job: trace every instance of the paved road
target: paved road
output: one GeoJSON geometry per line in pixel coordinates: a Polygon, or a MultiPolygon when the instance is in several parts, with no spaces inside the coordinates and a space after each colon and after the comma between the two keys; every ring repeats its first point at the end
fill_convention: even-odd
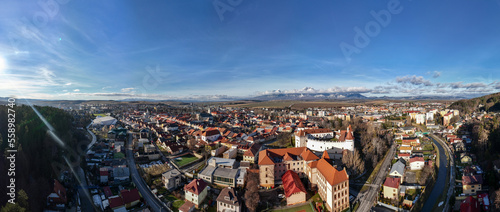
{"type": "Polygon", "coordinates": [[[379,193],[380,189],[380,185],[382,185],[383,181],[385,178],[388,169],[391,164],[392,159],[394,158],[394,154],[396,145],[394,144],[393,144],[388,154],[385,158],[374,180],[371,184],[376,185],[374,186],[369,186],[368,191],[365,192],[361,194],[357,197],[360,201],[360,205],[357,211],[363,212],[370,211],[372,208],[374,204],[375,199],[379,193]]]}
{"type": "Polygon", "coordinates": [[[129,139],[128,139],[126,152],[127,160],[132,179],[134,183],[142,195],[142,196],[153,211],[170,211],[170,209],[165,206],[161,201],[159,201],[151,191],[149,187],[147,186],[145,182],[141,177],[136,167],[132,150],[132,136],[133,135],[129,134],[129,139]]]}
{"type": "Polygon", "coordinates": [[[92,202],[91,197],[88,191],[86,178],[83,169],[80,167],[76,167],[75,170],[76,174],[79,179],[80,180],[82,189],[79,189],[78,192],[80,198],[81,204],[81,211],[86,212],[90,212],[98,210],[94,206],[92,202]]]}
{"type": "Polygon", "coordinates": [[[91,136],[92,136],[92,140],[90,144],[88,145],[87,149],[87,153],[89,152],[92,146],[93,145],[95,144],[97,139],[96,138],[95,134],[91,131],[90,132],[89,128],[91,124],[89,124],[86,128],[86,129],[91,136]]]}

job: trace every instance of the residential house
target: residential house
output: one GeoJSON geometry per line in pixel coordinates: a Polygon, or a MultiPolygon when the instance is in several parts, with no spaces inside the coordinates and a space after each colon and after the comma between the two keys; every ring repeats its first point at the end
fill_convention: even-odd
{"type": "Polygon", "coordinates": [[[400,153],[407,153],[411,154],[413,149],[413,147],[411,146],[401,146],[400,149],[400,153]]]}
{"type": "Polygon", "coordinates": [[[172,169],[162,174],[162,180],[164,185],[166,189],[171,190],[173,190],[178,187],[181,186],[182,178],[182,174],[176,169],[172,169]]]}
{"type": "Polygon", "coordinates": [[[405,164],[398,160],[392,167],[389,173],[389,176],[394,178],[398,178],[402,181],[399,183],[403,183],[404,179],[405,164]]]}
{"type": "Polygon", "coordinates": [[[116,197],[111,197],[108,199],[109,205],[110,208],[114,211],[123,210],[125,207],[125,205],[122,198],[119,196],[114,196],[116,197]]]}
{"type": "Polygon", "coordinates": [[[481,212],[480,203],[474,197],[470,196],[467,196],[462,202],[460,206],[460,211],[463,212],[481,212]]]}
{"type": "Polygon", "coordinates": [[[100,183],[102,183],[103,184],[108,182],[109,172],[107,168],[101,168],[99,169],[100,183]]]}
{"type": "Polygon", "coordinates": [[[184,151],[185,147],[176,143],[169,143],[168,145],[167,143],[165,149],[166,147],[167,152],[173,155],[178,154],[184,151]]]}
{"type": "Polygon", "coordinates": [[[250,146],[250,147],[243,155],[243,161],[247,161],[251,163],[255,163],[256,157],[258,153],[261,149],[262,145],[260,144],[255,143],[250,146]]]}
{"type": "Polygon", "coordinates": [[[472,158],[466,153],[461,153],[460,156],[460,160],[462,164],[471,164],[472,162],[472,158]]]}
{"type": "Polygon", "coordinates": [[[467,195],[476,195],[477,191],[481,191],[482,190],[482,186],[483,180],[481,175],[469,175],[467,176],[463,176],[462,179],[463,193],[467,195]]]}
{"type": "Polygon", "coordinates": [[[113,175],[114,181],[128,181],[130,177],[130,171],[128,167],[117,167],[113,168],[113,175]]]}
{"type": "Polygon", "coordinates": [[[397,177],[387,177],[383,185],[383,194],[384,198],[393,199],[397,199],[399,196],[400,183],[402,182],[401,178],[397,177]]]}
{"type": "Polygon", "coordinates": [[[58,180],[54,180],[53,190],[52,193],[49,194],[47,198],[47,205],[54,208],[64,208],[67,202],[66,189],[58,180]]]}
{"type": "Polygon", "coordinates": [[[287,170],[284,175],[283,173],[282,179],[285,196],[287,201],[287,205],[291,205],[305,202],[306,200],[307,191],[306,190],[297,173],[291,170],[287,170]]]}
{"type": "Polygon", "coordinates": [[[241,212],[243,206],[242,201],[240,197],[236,192],[234,188],[229,187],[225,187],[220,193],[216,200],[217,200],[217,212],[227,212],[225,211],[241,212]]]}
{"type": "Polygon", "coordinates": [[[121,190],[120,192],[121,198],[122,198],[126,208],[130,208],[136,206],[140,201],[140,195],[136,187],[135,189],[127,190],[121,190]]]}
{"type": "Polygon", "coordinates": [[[424,168],[425,164],[424,158],[419,156],[415,156],[411,158],[410,159],[410,169],[413,170],[422,170],[424,168]]]}
{"type": "Polygon", "coordinates": [[[235,147],[231,148],[223,153],[223,158],[229,159],[233,159],[236,158],[237,154],[237,148],[233,148],[235,147]]]}
{"type": "Polygon", "coordinates": [[[186,201],[192,202],[196,207],[197,209],[205,199],[207,195],[208,185],[203,179],[195,179],[188,184],[184,186],[185,196],[186,201]]]}
{"type": "Polygon", "coordinates": [[[212,142],[216,140],[221,136],[219,130],[213,129],[211,130],[207,130],[202,133],[201,138],[204,141],[208,142],[208,141],[212,142]]]}

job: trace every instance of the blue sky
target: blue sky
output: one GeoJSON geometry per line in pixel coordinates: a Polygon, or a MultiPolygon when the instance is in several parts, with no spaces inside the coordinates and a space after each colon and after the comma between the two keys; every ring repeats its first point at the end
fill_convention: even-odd
{"type": "Polygon", "coordinates": [[[500,91],[500,1],[429,1],[316,1],[312,2],[300,1],[225,0],[207,1],[111,1],[45,0],[39,1],[27,0],[7,1],[0,2],[0,96],[20,95],[30,98],[53,99],[113,99],[136,98],[171,99],[219,98],[223,96],[244,97],[269,93],[332,92],[361,92],[368,96],[455,95],[479,95],[500,91]],[[373,14],[390,14],[390,19],[383,15],[376,18],[373,14]]]}

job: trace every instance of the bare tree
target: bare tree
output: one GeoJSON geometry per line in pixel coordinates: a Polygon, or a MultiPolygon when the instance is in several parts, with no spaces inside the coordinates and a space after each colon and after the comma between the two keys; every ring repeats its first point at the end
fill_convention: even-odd
{"type": "Polygon", "coordinates": [[[198,143],[196,139],[194,137],[190,137],[187,142],[187,145],[190,150],[191,150],[195,149],[195,145],[198,143]]]}
{"type": "Polygon", "coordinates": [[[247,174],[245,177],[246,187],[246,191],[244,196],[245,198],[245,202],[246,206],[250,209],[251,212],[256,211],[257,208],[260,200],[260,197],[258,192],[259,180],[259,175],[256,173],[251,172],[247,172],[247,174]]]}
{"type": "Polygon", "coordinates": [[[365,169],[365,165],[363,160],[362,160],[360,155],[358,151],[356,150],[354,150],[354,152],[345,151],[343,156],[342,161],[351,172],[356,175],[361,174],[365,169]]]}
{"type": "Polygon", "coordinates": [[[496,190],[494,194],[495,194],[494,202],[496,209],[500,209],[500,189],[496,190]]]}

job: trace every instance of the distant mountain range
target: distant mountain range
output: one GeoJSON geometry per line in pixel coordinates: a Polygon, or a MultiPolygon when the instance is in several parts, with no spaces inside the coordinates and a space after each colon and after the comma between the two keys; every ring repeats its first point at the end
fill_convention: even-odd
{"type": "Polygon", "coordinates": [[[360,93],[275,93],[271,94],[266,94],[258,96],[249,99],[256,100],[264,100],[262,101],[271,100],[310,100],[333,99],[367,99],[369,98],[365,96],[360,93]]]}
{"type": "MultiPolygon", "coordinates": [[[[366,96],[361,93],[355,92],[322,93],[314,93],[310,92],[298,93],[290,93],[278,92],[276,93],[265,94],[249,97],[241,97],[222,95],[218,95],[194,96],[165,100],[142,98],[130,98],[119,100],[54,100],[32,99],[21,99],[17,101],[20,104],[26,104],[28,101],[33,104],[38,105],[51,105],[64,103],[65,104],[75,104],[92,102],[105,104],[106,103],[133,102],[211,102],[226,101],[249,100],[265,101],[280,100],[305,100],[303,101],[315,100],[319,101],[324,100],[378,100],[376,99],[385,100],[459,100],[475,98],[478,95],[451,96],[453,95],[439,96],[424,95],[414,96],[408,96],[392,97],[388,96],[374,97],[366,96]]],[[[0,97],[0,104],[6,104],[9,97],[0,97]]]]}

